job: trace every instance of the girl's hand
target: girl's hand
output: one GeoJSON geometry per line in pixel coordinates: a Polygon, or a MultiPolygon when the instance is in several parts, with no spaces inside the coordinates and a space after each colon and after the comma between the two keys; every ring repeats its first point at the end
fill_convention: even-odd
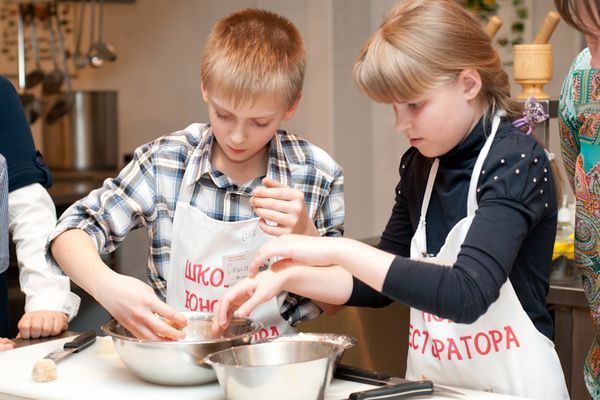
{"type": "Polygon", "coordinates": [[[267,270],[259,274],[253,279],[247,278],[238,282],[227,291],[219,300],[215,305],[214,311],[213,328],[213,332],[219,332],[227,328],[235,311],[238,316],[246,317],[250,315],[257,306],[270,300],[281,292],[286,281],[285,272],[280,268],[279,270],[267,270]]]}
{"type": "MultiPolygon", "coordinates": [[[[279,257],[285,260],[287,259],[297,264],[316,266],[328,266],[336,263],[336,257],[340,247],[344,242],[343,238],[304,236],[302,235],[285,235],[270,241],[261,247],[256,253],[253,261],[249,267],[249,278],[256,276],[260,267],[271,257],[279,257]]],[[[277,261],[271,265],[271,268],[275,267],[282,261],[277,261]]]]}
{"type": "Polygon", "coordinates": [[[320,235],[306,209],[304,195],[301,190],[290,188],[277,181],[265,178],[262,181],[264,186],[255,190],[252,197],[251,202],[257,216],[261,218],[259,225],[262,230],[266,233],[274,236],[278,236],[291,233],[316,236],[320,235]]]}
{"type": "Polygon", "coordinates": [[[149,340],[182,339],[185,334],[180,330],[187,325],[187,319],[173,308],[157,298],[151,287],[139,280],[132,277],[111,273],[108,278],[102,281],[95,297],[107,310],[115,318],[136,337],[149,340]]]}
{"type": "Polygon", "coordinates": [[[23,315],[18,324],[19,333],[18,337],[25,339],[45,337],[57,335],[68,328],[68,318],[63,312],[57,311],[35,311],[23,315]]]}
{"type": "Polygon", "coordinates": [[[15,346],[15,344],[10,340],[6,338],[0,338],[0,351],[3,351],[13,349],[15,346]]]}

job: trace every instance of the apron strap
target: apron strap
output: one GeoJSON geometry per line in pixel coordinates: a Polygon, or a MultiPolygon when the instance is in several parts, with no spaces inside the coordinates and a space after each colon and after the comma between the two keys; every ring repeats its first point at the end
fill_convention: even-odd
{"type": "Polygon", "coordinates": [[[504,110],[500,110],[495,115],[493,119],[491,135],[490,134],[481,150],[474,167],[470,182],[468,194],[467,207],[467,216],[473,216],[478,207],[477,200],[477,186],[484,162],[488,154],[500,123],[500,117],[505,114],[504,110]]]}
{"type": "Polygon", "coordinates": [[[424,195],[421,209],[420,220],[425,220],[433,188],[439,165],[439,160],[440,159],[436,158],[431,166],[426,187],[424,195]]]}

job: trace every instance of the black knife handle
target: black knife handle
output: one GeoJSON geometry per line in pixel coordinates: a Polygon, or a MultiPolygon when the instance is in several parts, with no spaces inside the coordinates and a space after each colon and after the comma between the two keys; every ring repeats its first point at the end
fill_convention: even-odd
{"type": "Polygon", "coordinates": [[[94,343],[96,339],[96,332],[92,330],[84,332],[80,334],[71,341],[64,344],[63,349],[77,349],[73,352],[79,352],[84,349],[88,347],[94,343]]]}
{"type": "Polygon", "coordinates": [[[432,381],[410,381],[410,382],[384,386],[375,389],[352,393],[349,397],[350,400],[356,400],[379,399],[392,400],[409,398],[419,396],[425,396],[433,394],[433,385],[432,381]]]}
{"type": "Polygon", "coordinates": [[[343,364],[339,364],[336,369],[335,374],[335,378],[351,381],[376,385],[385,385],[390,379],[390,374],[385,372],[371,371],[343,364]]]}

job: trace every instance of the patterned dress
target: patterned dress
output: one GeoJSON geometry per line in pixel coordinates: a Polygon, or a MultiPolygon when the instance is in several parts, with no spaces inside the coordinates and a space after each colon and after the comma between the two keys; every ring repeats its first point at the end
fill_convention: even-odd
{"type": "Polygon", "coordinates": [[[600,70],[591,69],[591,56],[589,50],[585,49],[576,58],[563,84],[559,107],[559,121],[563,161],[576,198],[575,257],[577,266],[581,274],[583,286],[590,308],[592,318],[596,328],[596,336],[586,359],[584,370],[585,383],[593,399],[600,399],[600,70]]]}

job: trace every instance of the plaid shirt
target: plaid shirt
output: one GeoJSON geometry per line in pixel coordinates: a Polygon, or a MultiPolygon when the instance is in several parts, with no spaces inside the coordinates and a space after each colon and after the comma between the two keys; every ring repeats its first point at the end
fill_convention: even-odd
{"type": "Polygon", "coordinates": [[[9,240],[8,207],[8,179],[7,164],[5,159],[0,153],[0,274],[6,270],[9,264],[9,240]]]}
{"type": "MultiPolygon", "coordinates": [[[[196,184],[191,204],[213,219],[231,222],[244,220],[256,217],[250,202],[251,193],[261,185],[262,176],[240,186],[216,169],[209,162],[214,137],[208,124],[192,124],[184,130],[160,138],[140,147],[135,151],[133,160],[114,178],[107,179],[102,186],[74,204],[60,217],[57,227],[50,236],[49,243],[63,231],[75,228],[82,229],[92,237],[101,254],[113,252],[125,238],[130,230],[143,227],[150,233],[151,245],[147,266],[147,276],[150,284],[161,299],[166,299],[166,271],[170,264],[170,254],[173,218],[181,184],[186,168],[192,168],[196,184]],[[212,204],[208,210],[200,205],[212,204]]],[[[267,174],[269,178],[282,182],[303,191],[307,210],[322,236],[341,236],[343,232],[344,209],[342,169],[326,152],[295,135],[279,130],[271,141],[267,174]]],[[[318,316],[321,311],[308,299],[288,294],[280,309],[282,317],[291,324],[318,316]]],[[[47,250],[47,259],[55,265],[51,252],[47,250]]]]}

